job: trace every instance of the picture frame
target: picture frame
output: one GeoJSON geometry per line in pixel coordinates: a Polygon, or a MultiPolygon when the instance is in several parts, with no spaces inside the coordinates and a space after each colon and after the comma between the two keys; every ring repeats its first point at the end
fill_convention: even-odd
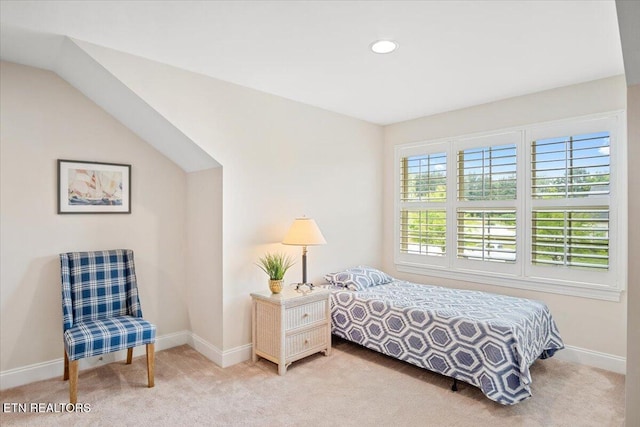
{"type": "Polygon", "coordinates": [[[110,213],[131,214],[131,165],[123,164],[58,159],[58,214],[97,214],[110,213]]]}

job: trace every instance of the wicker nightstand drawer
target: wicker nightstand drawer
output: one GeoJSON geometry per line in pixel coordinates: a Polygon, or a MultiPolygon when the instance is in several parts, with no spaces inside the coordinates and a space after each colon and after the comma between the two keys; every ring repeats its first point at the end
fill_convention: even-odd
{"type": "Polygon", "coordinates": [[[297,356],[310,351],[314,352],[319,347],[321,351],[326,346],[327,326],[323,324],[323,326],[291,335],[286,337],[286,352],[287,358],[297,356]]]}
{"type": "Polygon", "coordinates": [[[321,351],[329,356],[331,348],[330,315],[330,292],[323,289],[315,289],[311,291],[297,291],[291,288],[285,288],[281,294],[272,294],[268,292],[262,292],[252,293],[252,327],[253,337],[252,358],[255,363],[259,356],[278,364],[278,371],[280,375],[284,375],[289,364],[299,359],[321,351]]]}
{"type": "Polygon", "coordinates": [[[327,301],[324,300],[318,301],[287,308],[285,314],[285,330],[288,331],[318,322],[325,321],[327,317],[327,301]]]}

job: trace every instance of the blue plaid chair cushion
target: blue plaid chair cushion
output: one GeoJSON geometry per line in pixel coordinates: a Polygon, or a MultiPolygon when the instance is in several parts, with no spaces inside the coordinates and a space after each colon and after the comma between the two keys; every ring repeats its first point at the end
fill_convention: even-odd
{"type": "Polygon", "coordinates": [[[69,360],[74,360],[155,342],[156,327],[143,319],[137,289],[133,251],[125,249],[105,251],[60,253],[62,286],[63,325],[65,346],[69,360]]]}
{"type": "Polygon", "coordinates": [[[128,316],[120,316],[105,319],[80,322],[64,332],[65,347],[69,360],[73,360],[107,353],[155,342],[156,329],[154,325],[142,319],[128,316]]]}

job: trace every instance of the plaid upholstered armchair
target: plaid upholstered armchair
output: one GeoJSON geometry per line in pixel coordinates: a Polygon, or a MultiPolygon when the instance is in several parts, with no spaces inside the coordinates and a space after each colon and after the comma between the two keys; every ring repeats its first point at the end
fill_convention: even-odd
{"type": "Polygon", "coordinates": [[[117,250],[85,252],[60,253],[62,288],[63,326],[64,348],[64,380],[70,379],[70,403],[77,403],[78,359],[127,349],[127,364],[131,364],[133,347],[146,344],[148,387],[154,387],[154,347],[156,327],[143,319],[138,294],[134,265],[133,250],[117,250]]]}

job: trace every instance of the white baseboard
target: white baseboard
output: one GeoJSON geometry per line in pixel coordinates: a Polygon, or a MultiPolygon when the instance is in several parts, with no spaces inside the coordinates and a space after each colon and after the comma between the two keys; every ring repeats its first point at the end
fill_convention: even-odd
{"type": "Polygon", "coordinates": [[[565,349],[556,352],[553,357],[561,360],[594,367],[622,374],[626,374],[626,358],[619,356],[609,354],[586,349],[568,345],[565,345],[565,349]]]}
{"type": "Polygon", "coordinates": [[[223,363],[221,366],[224,368],[246,361],[250,359],[252,355],[252,344],[246,344],[223,352],[223,363]]]}
{"type": "Polygon", "coordinates": [[[202,354],[217,365],[225,368],[245,361],[251,359],[251,353],[252,345],[248,344],[224,351],[193,333],[190,334],[192,340],[189,344],[197,351],[202,354]]]}
{"type": "MultiPolygon", "coordinates": [[[[581,348],[569,345],[565,345],[565,349],[555,353],[554,357],[561,360],[594,367],[621,374],[626,374],[626,358],[614,355],[581,348]]],[[[252,345],[248,344],[236,347],[230,350],[222,351],[215,345],[209,343],[195,334],[191,333],[193,343],[189,343],[193,348],[218,365],[224,368],[249,360],[251,356],[252,345]]]]}
{"type": "MultiPolygon", "coordinates": [[[[4,390],[37,381],[53,378],[58,376],[62,378],[64,367],[64,360],[62,356],[61,358],[0,372],[0,390],[4,390]]],[[[126,360],[126,350],[115,352],[89,358],[79,360],[79,370],[93,368],[117,361],[126,360]]],[[[173,333],[164,335],[156,338],[155,350],[158,351],[181,345],[187,344],[191,332],[185,331],[173,333]]],[[[146,350],[144,346],[135,347],[133,353],[134,357],[144,355],[146,350]]]]}
{"type": "Polygon", "coordinates": [[[216,346],[203,339],[194,333],[190,333],[190,340],[189,345],[197,351],[213,362],[217,365],[223,367],[223,352],[216,346]]]}
{"type": "MultiPolygon", "coordinates": [[[[156,352],[182,345],[187,344],[219,366],[225,368],[250,359],[252,346],[251,344],[242,345],[229,350],[223,351],[190,331],[182,331],[157,337],[156,342],[156,352]]],[[[64,363],[63,358],[35,364],[0,372],[0,390],[4,390],[33,382],[62,376],[64,363]]],[[[622,374],[626,374],[626,359],[623,357],[567,345],[553,356],[557,359],[594,367],[622,374]]],[[[126,351],[120,351],[90,358],[81,359],[79,365],[80,370],[101,366],[112,362],[124,360],[126,356],[126,351]]],[[[134,349],[134,356],[140,356],[145,354],[145,349],[142,345],[134,349]]]]}
{"type": "MultiPolygon", "coordinates": [[[[182,345],[187,344],[216,364],[224,368],[251,359],[251,344],[244,345],[223,352],[216,346],[189,331],[182,331],[174,333],[163,335],[156,338],[155,350],[159,351],[182,345]]],[[[61,358],[0,372],[0,391],[34,382],[53,378],[58,376],[62,377],[65,359],[61,358]]],[[[79,360],[79,370],[84,370],[127,359],[125,350],[83,359],[79,360]]],[[[134,347],[133,357],[145,355],[145,346],[134,347]]]]}
{"type": "Polygon", "coordinates": [[[64,362],[62,358],[56,360],[34,364],[23,367],[11,369],[0,373],[0,390],[3,390],[42,380],[49,379],[58,376],[62,378],[64,362]]]}

